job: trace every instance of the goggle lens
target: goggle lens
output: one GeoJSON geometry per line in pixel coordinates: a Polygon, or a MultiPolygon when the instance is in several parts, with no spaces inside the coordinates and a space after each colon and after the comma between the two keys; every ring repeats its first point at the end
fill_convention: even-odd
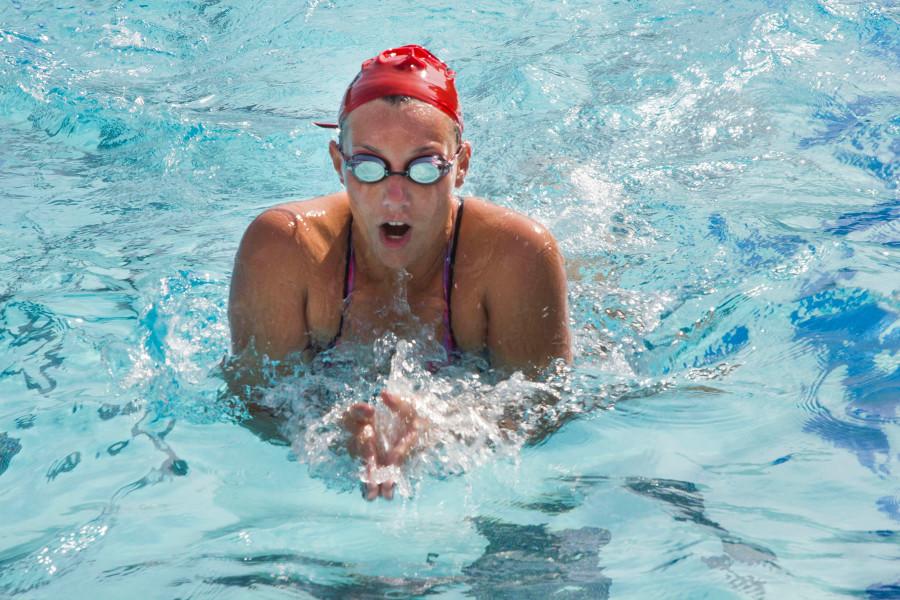
{"type": "Polygon", "coordinates": [[[417,183],[424,184],[428,184],[436,182],[443,174],[442,170],[433,157],[426,157],[428,158],[416,159],[408,166],[408,175],[410,179],[417,183]]]}
{"type": "Polygon", "coordinates": [[[351,170],[356,178],[363,182],[372,183],[379,181],[385,177],[386,171],[384,163],[378,160],[372,160],[374,157],[363,159],[360,157],[352,163],[351,170]]]}

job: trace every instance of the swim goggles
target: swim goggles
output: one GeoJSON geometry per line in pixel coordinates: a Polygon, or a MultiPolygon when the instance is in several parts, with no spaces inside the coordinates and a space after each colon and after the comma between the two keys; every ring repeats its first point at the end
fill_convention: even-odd
{"type": "Polygon", "coordinates": [[[403,171],[391,171],[384,160],[375,155],[362,153],[349,156],[341,152],[346,165],[358,181],[365,183],[377,183],[391,175],[400,175],[406,177],[415,183],[425,185],[434,184],[446,175],[451,169],[462,147],[461,145],[451,159],[447,160],[438,155],[417,157],[409,161],[403,171]]]}

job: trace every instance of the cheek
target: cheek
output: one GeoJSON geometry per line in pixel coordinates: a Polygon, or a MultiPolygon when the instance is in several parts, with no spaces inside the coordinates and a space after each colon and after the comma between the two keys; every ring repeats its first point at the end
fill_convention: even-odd
{"type": "Polygon", "coordinates": [[[448,200],[449,196],[446,190],[442,194],[432,197],[428,197],[416,211],[415,216],[419,221],[429,232],[429,236],[438,234],[444,227],[450,212],[450,208],[452,200],[448,200]]]}
{"type": "Polygon", "coordinates": [[[373,220],[373,216],[375,205],[370,195],[361,190],[348,186],[348,193],[351,211],[354,219],[358,221],[362,224],[367,225],[373,220]]]}
{"type": "Polygon", "coordinates": [[[348,177],[347,184],[347,191],[351,203],[362,210],[371,210],[377,201],[378,196],[376,186],[362,184],[355,180],[351,181],[348,177]]]}

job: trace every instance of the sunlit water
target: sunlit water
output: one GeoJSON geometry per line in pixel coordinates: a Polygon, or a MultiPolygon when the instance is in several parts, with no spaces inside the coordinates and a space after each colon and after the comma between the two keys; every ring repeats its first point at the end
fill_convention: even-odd
{"type": "Polygon", "coordinates": [[[897,406],[900,401],[900,198],[900,11],[893,2],[543,2],[415,3],[397,2],[85,2],[81,5],[10,0],[0,10],[0,596],[120,598],[370,597],[589,598],[884,598],[900,596],[900,435],[897,406]],[[264,399],[283,416],[280,443],[238,425],[243,410],[225,395],[221,367],[229,346],[226,301],[233,256],[245,225],[267,205],[337,190],[325,149],[330,136],[310,121],[334,116],[342,91],[362,60],[389,46],[422,42],[455,67],[474,157],[465,191],[533,215],[557,235],[569,266],[575,365],[542,383],[498,378],[477,362],[434,370],[423,345],[387,336],[371,347],[321,357],[278,383],[264,399]],[[385,388],[414,393],[433,424],[432,447],[407,466],[397,501],[366,503],[356,487],[357,465],[343,455],[337,421],[343,407],[385,388]],[[542,413],[529,399],[556,395],[561,402],[542,413]],[[519,413],[519,429],[498,426],[509,411],[519,413]]]}

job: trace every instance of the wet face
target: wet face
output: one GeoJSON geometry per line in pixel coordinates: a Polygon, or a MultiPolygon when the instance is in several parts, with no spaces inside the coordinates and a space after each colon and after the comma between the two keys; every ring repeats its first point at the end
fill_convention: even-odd
{"type": "MultiPolygon", "coordinates": [[[[417,263],[426,261],[446,245],[450,222],[453,191],[463,183],[470,153],[469,146],[465,144],[449,173],[435,183],[426,185],[416,183],[404,176],[392,175],[376,183],[365,183],[358,180],[346,166],[337,143],[332,142],[330,150],[334,166],[347,190],[354,219],[354,230],[362,234],[367,254],[388,269],[413,271],[417,263]]],[[[386,163],[390,171],[405,171],[410,161],[420,157],[438,155],[450,161],[459,146],[453,121],[438,109],[426,103],[415,101],[393,104],[380,99],[359,106],[347,118],[342,135],[346,155],[367,154],[376,156],[386,163]]]]}

